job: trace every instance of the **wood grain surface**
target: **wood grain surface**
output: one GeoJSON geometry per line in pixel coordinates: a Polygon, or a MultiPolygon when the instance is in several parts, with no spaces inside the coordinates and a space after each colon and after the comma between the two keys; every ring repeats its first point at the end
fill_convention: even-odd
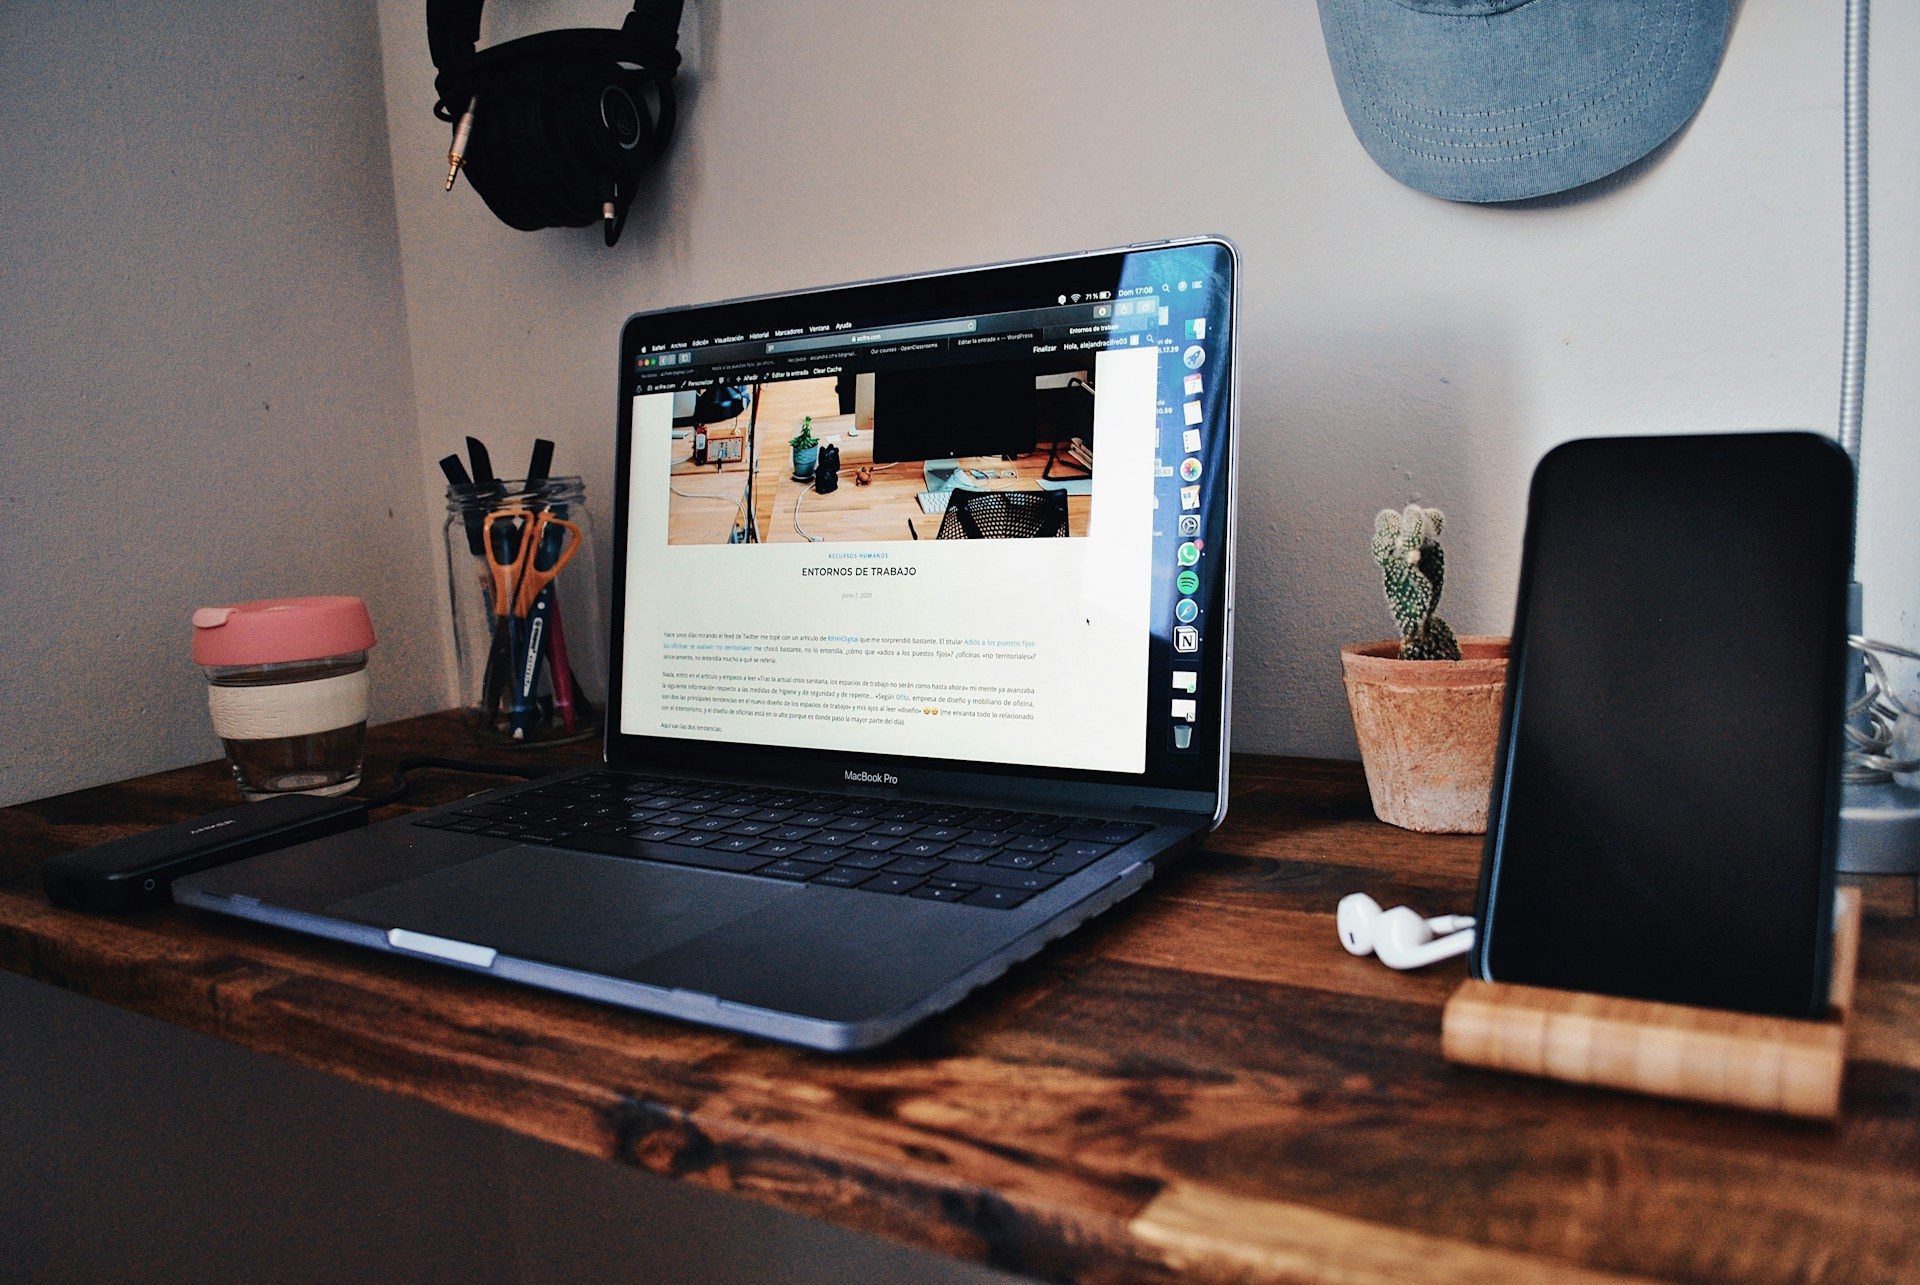
{"type": "MultiPolygon", "coordinates": [[[[39,891],[38,866],[52,854],[229,805],[235,796],[220,764],[201,765],[0,811],[0,967],[586,1153],[1040,1278],[1108,1281],[1173,1279],[1920,1279],[1920,942],[1912,880],[1869,886],[1845,1102],[1837,1125],[1797,1123],[1452,1067],[1440,1056],[1440,1009],[1465,974],[1460,960],[1406,976],[1345,954],[1332,931],[1335,901],[1352,889],[1435,913],[1467,907],[1479,861],[1478,838],[1402,833],[1372,820],[1357,764],[1246,758],[1236,761],[1231,819],[1206,847],[1142,895],[881,1052],[836,1059],[170,907],[113,920],[54,910],[39,891]]],[[[373,729],[369,780],[408,752],[483,756],[450,714],[373,729]]],[[[493,785],[486,777],[424,777],[423,806],[493,785]]]]}

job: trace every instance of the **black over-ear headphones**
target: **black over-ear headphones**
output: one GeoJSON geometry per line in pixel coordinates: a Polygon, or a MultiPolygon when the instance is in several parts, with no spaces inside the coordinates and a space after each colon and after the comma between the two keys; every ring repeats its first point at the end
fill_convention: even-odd
{"type": "Polygon", "coordinates": [[[638,0],[620,29],[568,29],[535,34],[476,52],[483,0],[427,0],[428,44],[437,71],[435,116],[454,124],[448,186],[463,167],[470,183],[500,220],[520,230],[603,223],[607,245],[617,241],[644,170],[664,153],[676,120],[673,80],[681,60],[676,44],[684,0],[638,0]]]}

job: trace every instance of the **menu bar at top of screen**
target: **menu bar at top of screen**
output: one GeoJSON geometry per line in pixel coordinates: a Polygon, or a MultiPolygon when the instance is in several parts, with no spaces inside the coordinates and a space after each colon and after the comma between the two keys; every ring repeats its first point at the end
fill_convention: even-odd
{"type": "Polygon", "coordinates": [[[860,327],[846,321],[722,336],[716,339],[646,345],[635,358],[636,392],[663,392],[786,376],[838,373],[845,369],[997,359],[1120,346],[1156,345],[1177,338],[1180,317],[1205,309],[1206,294],[1196,286],[1171,299],[1150,287],[1097,294],[1049,306],[891,325],[860,327]]]}

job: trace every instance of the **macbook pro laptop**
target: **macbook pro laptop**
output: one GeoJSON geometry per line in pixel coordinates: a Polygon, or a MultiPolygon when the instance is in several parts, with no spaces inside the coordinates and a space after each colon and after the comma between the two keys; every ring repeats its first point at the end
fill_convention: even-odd
{"type": "Polygon", "coordinates": [[[1235,252],[1226,241],[1199,238],[638,314],[621,331],[611,630],[604,761],[179,880],[174,897],[192,906],[623,1006],[824,1049],[868,1048],[929,1017],[1147,883],[1156,868],[1217,826],[1226,812],[1235,450],[1235,252]]]}

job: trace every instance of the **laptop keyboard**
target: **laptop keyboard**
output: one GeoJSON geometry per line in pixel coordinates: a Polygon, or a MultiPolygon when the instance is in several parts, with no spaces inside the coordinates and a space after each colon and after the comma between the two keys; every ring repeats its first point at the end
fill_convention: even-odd
{"type": "Polygon", "coordinates": [[[418,825],[702,868],[995,909],[1011,909],[1148,831],[1149,826],[1095,819],[742,786],[595,773],[418,819],[418,825]]]}

